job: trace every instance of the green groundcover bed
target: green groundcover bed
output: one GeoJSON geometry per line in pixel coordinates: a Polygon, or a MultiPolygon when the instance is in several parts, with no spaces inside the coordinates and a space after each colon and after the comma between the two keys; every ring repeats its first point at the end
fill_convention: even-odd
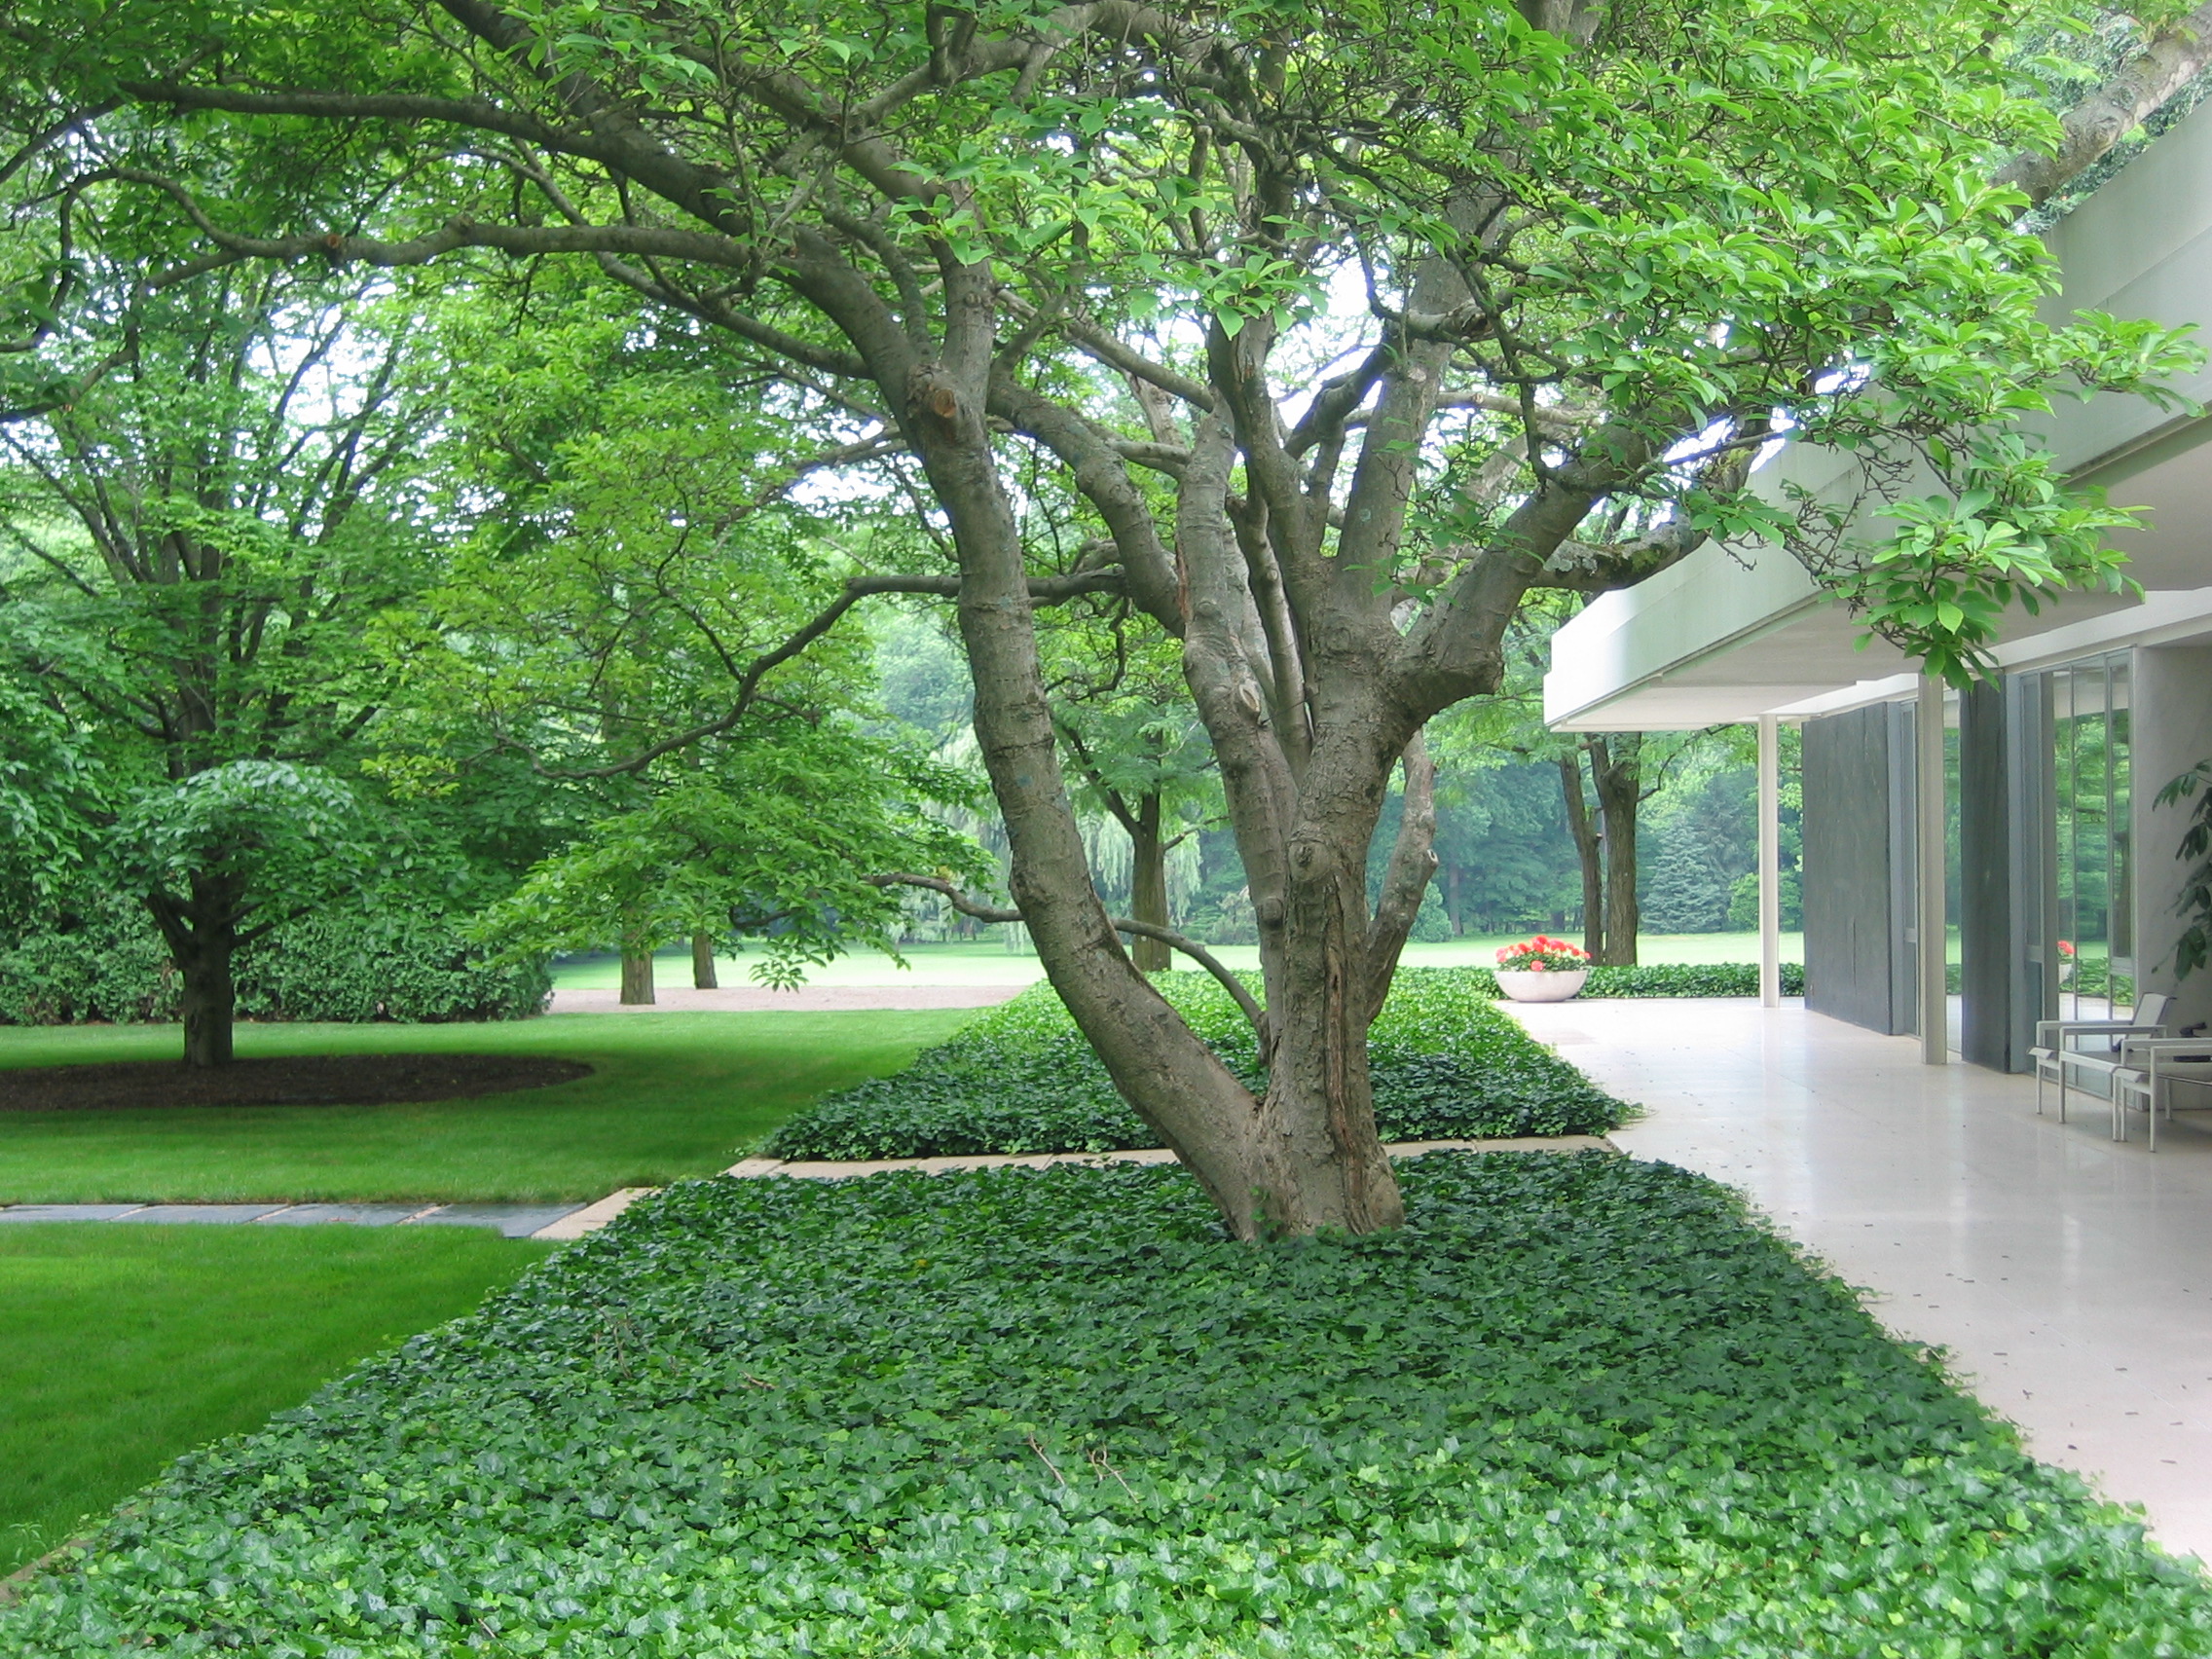
{"type": "MultiPolygon", "coordinates": [[[[1127,1107],[1049,983],[1039,983],[918,1057],[908,1070],[829,1095],[774,1131],[764,1151],[789,1160],[843,1160],[1107,1150],[1155,1146],[1159,1138],[1127,1107]]],[[[1492,977],[1482,969],[1404,969],[1370,1034],[1370,1061],[1378,1124],[1385,1141],[1596,1134],[1620,1125],[1632,1109],[1597,1088],[1494,1006],[1492,977]]],[[[1260,1080],[1257,1046],[1249,1024],[1221,985],[1200,972],[1157,976],[1156,983],[1204,1040],[1249,1083],[1260,1080]]]]}
{"type": "Polygon", "coordinates": [[[129,1650],[376,1656],[481,1651],[586,1656],[1468,1654],[1726,1656],[2149,1656],[2212,1650],[2212,1584],[2145,1543],[2138,1524],[2020,1452],[2012,1435],[1699,1176],[1604,1155],[1437,1154],[1403,1166],[1411,1222],[1399,1234],[1252,1248],[1224,1242],[1192,1182],[1173,1167],[1021,1169],[834,1183],[718,1180],[678,1187],[535,1270],[480,1312],[412,1341],[250,1437],[188,1457],[0,1617],[0,1651],[24,1658],[129,1650]]]}

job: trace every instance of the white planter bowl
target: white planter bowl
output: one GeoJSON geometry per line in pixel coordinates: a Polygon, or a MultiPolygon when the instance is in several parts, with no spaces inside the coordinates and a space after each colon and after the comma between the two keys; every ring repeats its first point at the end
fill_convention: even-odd
{"type": "Polygon", "coordinates": [[[1588,977],[1588,969],[1571,970],[1521,971],[1494,970],[1494,977],[1500,989],[1508,999],[1521,1002],[1558,1002],[1571,999],[1581,991],[1588,977]]]}

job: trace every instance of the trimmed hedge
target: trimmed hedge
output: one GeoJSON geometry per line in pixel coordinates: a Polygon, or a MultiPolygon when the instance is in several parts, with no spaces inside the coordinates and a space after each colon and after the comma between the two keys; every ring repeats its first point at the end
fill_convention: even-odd
{"type": "MultiPolygon", "coordinates": [[[[234,970],[239,1016],[266,1020],[448,1022],[519,1018],[542,1013],[553,988],[547,965],[494,966],[442,916],[380,915],[308,918],[285,926],[238,953],[234,970]]],[[[125,912],[99,917],[74,932],[35,934],[0,952],[0,1024],[170,1021],[177,1017],[181,983],[154,928],[142,915],[125,912]]]]}
{"type": "MultiPolygon", "coordinates": [[[[1756,964],[1659,964],[1593,968],[1581,995],[1588,998],[1757,997],[1759,969],[1756,964]]],[[[1795,997],[1805,993],[1804,968],[1799,963],[1781,964],[1782,993],[1795,997]]],[[[1487,975],[1487,969],[1465,971],[1487,975]]]]}
{"type": "MultiPolygon", "coordinates": [[[[1158,1138],[1128,1108],[1049,984],[1040,983],[966,1026],[952,1041],[923,1053],[908,1070],[828,1096],[778,1128],[765,1144],[767,1154],[790,1160],[843,1160],[1123,1149],[1155,1146],[1158,1138]]],[[[1406,969],[1370,1033],[1370,1064],[1379,1127],[1387,1141],[1602,1133],[1625,1121],[1631,1109],[1597,1088],[1493,1005],[1493,984],[1481,970],[1406,969]]],[[[1156,976],[1156,982],[1205,1041],[1248,1083],[1260,1081],[1257,1046],[1247,1021],[1220,986],[1201,972],[1156,976]]]]}
{"type": "Polygon", "coordinates": [[[386,1659],[477,1651],[580,1659],[954,1656],[1520,1655],[1526,1659],[2122,1658],[2212,1652],[2212,1584],[2145,1543],[2139,1523],[2031,1457],[1924,1354],[1887,1340],[1841,1283],[1815,1274],[1715,1185],[1676,1168],[1604,1156],[1436,1155],[1403,1166],[1410,1224],[1395,1234],[1250,1248],[1225,1242],[1194,1184],[1176,1168],[1014,1170],[838,1183],[719,1180],[676,1187],[540,1267],[480,1313],[411,1341],[247,1438],[189,1456],[0,1617],[0,1650],[22,1659],[228,1652],[386,1659]]]}

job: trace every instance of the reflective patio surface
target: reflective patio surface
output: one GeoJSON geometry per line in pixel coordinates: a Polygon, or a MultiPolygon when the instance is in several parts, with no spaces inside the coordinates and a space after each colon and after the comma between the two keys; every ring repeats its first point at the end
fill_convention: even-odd
{"type": "Polygon", "coordinates": [[[2034,1081],[1963,1065],[1922,1066],[1915,1038],[1879,1036],[1806,1011],[1795,1000],[1770,1011],[1747,1001],[1683,999],[1509,1005],[1533,1033],[1648,1116],[1611,1137],[1633,1156],[1673,1161],[1741,1188],[1777,1227],[1870,1293],[1869,1308],[1897,1335],[1946,1347],[1954,1369],[1989,1405],[2020,1425],[2037,1456],[2089,1476],[2109,1496],[2146,1508],[2154,1534],[2170,1551],[2212,1559],[2212,1115],[2175,1117],[2151,1155],[2137,1117],[2128,1143],[2112,1142],[2106,1103],[2075,1097],[2069,1124],[2036,1115],[2034,1081]]]}

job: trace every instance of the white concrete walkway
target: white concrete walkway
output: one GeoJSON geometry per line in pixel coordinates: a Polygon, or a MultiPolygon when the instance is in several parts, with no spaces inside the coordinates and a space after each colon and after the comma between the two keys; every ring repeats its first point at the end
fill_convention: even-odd
{"type": "Polygon", "coordinates": [[[2169,1550],[2212,1558],[2212,1137],[2203,1118],[2178,1117],[2150,1155],[2137,1119],[2130,1143],[2112,1143],[2104,1102],[2078,1100],[2069,1125],[2035,1116],[2033,1081],[1962,1065],[1923,1067],[1915,1039],[1881,1037],[1788,1004],[1773,1011],[1738,1000],[1609,1000],[1512,1007],[1533,1033],[1650,1116],[1610,1137],[1633,1156],[1670,1161],[1738,1186],[1784,1231],[1871,1295],[1870,1308],[1897,1335],[1947,1347],[1955,1370],[1994,1408],[2021,1425],[2036,1456],[2090,1476],[2110,1496],[2146,1507],[2156,1535],[2169,1550]]]}

